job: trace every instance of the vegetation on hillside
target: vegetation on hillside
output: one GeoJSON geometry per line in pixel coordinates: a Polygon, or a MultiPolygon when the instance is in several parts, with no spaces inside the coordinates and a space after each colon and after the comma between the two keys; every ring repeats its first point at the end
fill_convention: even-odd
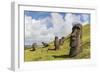
{"type": "Polygon", "coordinates": [[[82,36],[82,46],[81,47],[83,50],[81,53],[74,57],[70,58],[68,56],[70,48],[69,44],[70,42],[69,41],[69,37],[70,35],[65,38],[65,41],[63,45],[59,47],[61,48],[60,49],[55,51],[56,50],[47,50],[49,49],[53,49],[54,47],[54,43],[53,42],[49,43],[49,46],[47,47],[37,47],[35,51],[31,51],[30,52],[31,48],[27,48],[29,49],[25,48],[24,55],[24,60],[28,62],[29,61],[40,61],[53,60],[57,60],[72,59],[86,59],[90,58],[90,25],[88,24],[84,26],[83,25],[82,36]]]}

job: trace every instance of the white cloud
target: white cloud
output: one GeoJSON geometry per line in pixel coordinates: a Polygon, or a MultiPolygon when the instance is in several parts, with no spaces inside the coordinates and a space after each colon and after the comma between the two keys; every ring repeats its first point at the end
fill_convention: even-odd
{"type": "Polygon", "coordinates": [[[80,19],[80,15],[70,14],[72,13],[67,13],[64,18],[63,18],[61,14],[57,13],[51,13],[51,17],[46,17],[42,19],[36,20],[31,18],[33,17],[29,16],[25,16],[25,45],[30,45],[35,42],[39,44],[41,44],[41,42],[48,42],[46,43],[53,41],[55,36],[58,36],[60,39],[62,36],[66,36],[70,34],[72,30],[72,23],[77,22],[81,23],[80,19]],[[53,25],[52,26],[52,27],[49,26],[53,25]],[[49,27],[51,28],[48,28],[49,27]]]}
{"type": "Polygon", "coordinates": [[[59,13],[51,13],[51,16],[52,16],[52,22],[54,27],[53,30],[55,36],[62,37],[62,36],[68,35],[64,33],[64,32],[66,32],[66,31],[63,31],[65,25],[66,26],[65,22],[63,18],[62,15],[60,15],[59,13]],[[62,31],[63,31],[63,32],[62,31]]]}
{"type": "Polygon", "coordinates": [[[25,16],[25,44],[28,45],[29,45],[35,42],[39,44],[43,41],[45,42],[49,42],[49,41],[54,39],[52,39],[53,33],[52,32],[52,28],[48,29],[47,28],[48,20],[50,20],[50,18],[49,17],[44,19],[38,20],[33,19],[29,16],[25,16]]]}

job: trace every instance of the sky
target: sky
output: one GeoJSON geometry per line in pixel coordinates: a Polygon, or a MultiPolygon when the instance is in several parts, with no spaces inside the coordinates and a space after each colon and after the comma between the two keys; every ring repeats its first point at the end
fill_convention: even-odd
{"type": "Polygon", "coordinates": [[[24,11],[25,25],[25,45],[32,45],[32,43],[38,43],[36,44],[41,45],[41,42],[45,42],[48,43],[53,41],[55,36],[58,36],[59,38],[59,39],[64,36],[65,37],[69,35],[72,31],[72,26],[73,28],[74,23],[79,23],[83,25],[83,26],[87,24],[90,24],[90,14],[82,13],[71,13],[65,12],[67,13],[59,12],[50,12],[34,11],[24,11]]]}

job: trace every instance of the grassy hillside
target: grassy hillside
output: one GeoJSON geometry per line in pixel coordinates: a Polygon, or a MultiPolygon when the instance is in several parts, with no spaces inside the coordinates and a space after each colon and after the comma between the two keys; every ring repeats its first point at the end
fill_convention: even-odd
{"type": "Polygon", "coordinates": [[[39,61],[52,60],[56,60],[71,59],[83,59],[90,58],[90,25],[86,25],[82,27],[84,28],[83,29],[82,34],[83,34],[82,39],[82,46],[81,46],[83,50],[82,53],[81,53],[75,57],[71,58],[68,57],[70,47],[69,46],[69,37],[66,37],[64,44],[61,46],[60,45],[60,49],[56,51],[54,50],[47,50],[49,49],[53,49],[54,47],[54,43],[51,42],[49,45],[51,45],[45,48],[41,47],[37,47],[36,50],[37,51],[31,51],[30,52],[31,48],[27,49],[28,48],[25,48],[24,55],[24,60],[28,62],[29,61],[39,61]]]}

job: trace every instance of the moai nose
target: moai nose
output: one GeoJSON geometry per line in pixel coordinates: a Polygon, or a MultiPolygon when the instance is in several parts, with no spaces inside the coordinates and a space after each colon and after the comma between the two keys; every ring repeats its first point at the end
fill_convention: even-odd
{"type": "Polygon", "coordinates": [[[71,35],[71,37],[76,37],[76,33],[74,31],[71,35]]]}

